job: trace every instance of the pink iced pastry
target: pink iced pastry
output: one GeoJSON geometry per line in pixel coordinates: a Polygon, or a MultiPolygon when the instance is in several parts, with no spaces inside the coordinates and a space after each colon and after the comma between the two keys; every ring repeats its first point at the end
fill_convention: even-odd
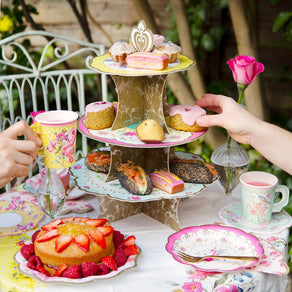
{"type": "Polygon", "coordinates": [[[85,115],[84,124],[88,129],[97,130],[103,129],[106,128],[111,127],[114,121],[115,117],[115,112],[113,104],[110,102],[94,102],[89,104],[88,104],[85,109],[85,115]]]}
{"type": "Polygon", "coordinates": [[[161,70],[166,69],[169,63],[169,59],[168,56],[161,54],[155,54],[147,52],[137,52],[130,55],[126,58],[126,63],[128,67],[133,68],[144,69],[157,70],[161,70]]]}
{"type": "Polygon", "coordinates": [[[152,173],[150,173],[150,177],[154,186],[162,190],[172,194],[178,192],[183,191],[184,187],[184,182],[179,177],[172,173],[167,171],[161,170],[159,171],[155,171],[152,173]]]}
{"type": "Polygon", "coordinates": [[[159,34],[153,34],[153,46],[154,48],[160,45],[165,41],[165,37],[159,34]]]}
{"type": "Polygon", "coordinates": [[[188,125],[193,125],[199,117],[206,114],[206,111],[202,108],[196,105],[191,106],[181,105],[171,106],[169,113],[170,116],[174,116],[178,113],[181,117],[184,123],[188,125]]]}
{"type": "Polygon", "coordinates": [[[98,102],[94,102],[87,105],[85,109],[85,114],[87,114],[91,112],[97,112],[113,107],[113,104],[110,102],[105,102],[102,101],[98,102]]]}
{"type": "Polygon", "coordinates": [[[114,43],[109,50],[109,54],[114,61],[119,63],[124,64],[127,56],[135,52],[136,51],[134,47],[127,43],[122,41],[117,41],[119,42],[114,43]]]}

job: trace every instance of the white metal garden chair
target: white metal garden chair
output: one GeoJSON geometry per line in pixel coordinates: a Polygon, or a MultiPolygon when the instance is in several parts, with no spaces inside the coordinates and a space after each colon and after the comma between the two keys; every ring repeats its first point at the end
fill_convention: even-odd
{"type": "MultiPolygon", "coordinates": [[[[29,112],[43,110],[66,109],[78,112],[79,116],[84,114],[85,106],[88,102],[88,98],[95,100],[107,100],[107,82],[105,74],[100,74],[89,67],[90,63],[93,57],[104,54],[105,50],[105,46],[81,41],[57,34],[40,31],[28,31],[13,35],[0,41],[0,89],[0,130],[2,131],[14,123],[20,120],[25,120],[30,124],[32,120],[29,112]],[[90,75],[98,80],[93,84],[100,88],[95,89],[95,96],[85,96],[85,89],[87,80],[90,75]],[[27,49],[25,45],[22,43],[24,39],[29,39],[35,43],[46,43],[38,49],[38,54],[27,49]],[[82,60],[82,64],[77,67],[74,62],[82,60]],[[7,75],[3,75],[3,72],[12,71],[7,75]],[[97,95],[99,91],[101,96],[97,95]],[[37,41],[33,41],[34,37],[37,41]]],[[[86,137],[82,136],[82,149],[77,152],[77,156],[84,155],[87,153],[87,142],[86,137]]]]}

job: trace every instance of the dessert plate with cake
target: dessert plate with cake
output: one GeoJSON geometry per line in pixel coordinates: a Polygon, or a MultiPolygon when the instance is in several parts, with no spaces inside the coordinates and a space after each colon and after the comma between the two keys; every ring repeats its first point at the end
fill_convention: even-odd
{"type": "Polygon", "coordinates": [[[45,225],[33,234],[31,240],[25,242],[20,251],[16,253],[14,258],[21,273],[47,283],[56,282],[62,282],[75,284],[84,283],[100,279],[105,279],[113,277],[128,269],[135,267],[140,250],[136,243],[136,239],[134,235],[126,236],[119,231],[114,229],[107,220],[102,218],[94,219],[87,217],[68,217],[57,219],[45,225]]]}

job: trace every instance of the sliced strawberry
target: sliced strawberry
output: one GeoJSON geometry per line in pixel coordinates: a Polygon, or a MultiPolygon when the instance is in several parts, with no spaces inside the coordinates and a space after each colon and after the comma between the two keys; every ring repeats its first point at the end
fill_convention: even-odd
{"type": "Polygon", "coordinates": [[[76,222],[84,222],[86,220],[91,219],[88,217],[74,217],[73,221],[76,222]]]}
{"type": "Polygon", "coordinates": [[[44,267],[40,266],[37,268],[38,271],[42,273],[48,277],[50,277],[50,274],[44,267]]]}
{"type": "Polygon", "coordinates": [[[93,229],[95,230],[91,230],[90,229],[89,234],[92,239],[93,240],[104,249],[106,248],[106,245],[103,233],[97,229],[93,229]]]}
{"type": "Polygon", "coordinates": [[[61,264],[53,275],[54,277],[58,277],[62,275],[62,274],[67,268],[68,267],[66,263],[62,263],[64,264],[61,264]]]}
{"type": "Polygon", "coordinates": [[[134,235],[130,235],[132,236],[127,237],[123,242],[124,245],[128,246],[135,245],[135,241],[136,239],[134,235]]]}
{"type": "Polygon", "coordinates": [[[77,246],[82,250],[85,252],[88,252],[89,250],[90,241],[89,237],[85,234],[82,234],[78,236],[75,236],[74,241],[77,246]]]}
{"type": "Polygon", "coordinates": [[[132,246],[127,246],[124,250],[126,254],[126,256],[134,255],[138,254],[139,250],[138,252],[138,247],[135,245],[130,245],[132,246]]]}
{"type": "Polygon", "coordinates": [[[51,230],[46,232],[36,239],[37,242],[43,242],[48,241],[58,236],[59,234],[57,229],[53,229],[51,230]]]}
{"type": "Polygon", "coordinates": [[[95,227],[104,225],[107,221],[107,219],[88,219],[87,221],[86,219],[84,223],[88,225],[93,226],[95,227]]]}
{"type": "Polygon", "coordinates": [[[71,236],[66,235],[62,234],[61,236],[56,239],[55,244],[55,248],[56,252],[60,253],[61,252],[69,246],[73,239],[73,237],[71,236]]]}
{"type": "Polygon", "coordinates": [[[63,223],[68,223],[73,222],[74,218],[75,217],[65,217],[67,218],[62,218],[63,223]]]}
{"type": "Polygon", "coordinates": [[[109,256],[101,258],[101,262],[106,265],[106,266],[112,270],[116,271],[117,269],[117,265],[113,257],[109,256]]]}
{"type": "Polygon", "coordinates": [[[96,228],[104,234],[104,236],[107,236],[113,232],[113,227],[111,226],[99,226],[96,228]]]}
{"type": "Polygon", "coordinates": [[[58,225],[61,225],[59,224],[63,223],[62,219],[57,219],[43,226],[41,229],[47,231],[54,229],[56,229],[58,225]]]}

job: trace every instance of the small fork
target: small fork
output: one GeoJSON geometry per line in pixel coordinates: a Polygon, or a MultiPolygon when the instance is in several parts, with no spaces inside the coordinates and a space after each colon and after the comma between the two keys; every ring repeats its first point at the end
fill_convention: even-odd
{"type": "Polygon", "coordinates": [[[198,263],[205,260],[206,261],[211,261],[214,259],[227,259],[234,260],[251,261],[258,260],[258,257],[254,256],[237,256],[211,255],[200,257],[192,256],[180,251],[175,251],[178,257],[187,262],[198,263]]]}

